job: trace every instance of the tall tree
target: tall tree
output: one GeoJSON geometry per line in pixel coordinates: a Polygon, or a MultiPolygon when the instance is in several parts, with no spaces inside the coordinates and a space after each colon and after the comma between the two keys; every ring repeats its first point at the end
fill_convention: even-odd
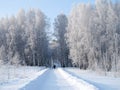
{"type": "Polygon", "coordinates": [[[61,66],[64,66],[62,67],[67,66],[68,66],[69,63],[68,58],[68,53],[69,51],[67,46],[66,41],[65,35],[67,26],[68,25],[68,21],[66,15],[62,14],[59,14],[55,19],[54,24],[54,28],[55,34],[59,44],[59,48],[58,46],[59,50],[59,54],[60,56],[59,61],[61,62],[61,66]]]}
{"type": "Polygon", "coordinates": [[[69,16],[68,21],[68,28],[66,36],[67,36],[67,40],[70,50],[70,57],[73,61],[73,65],[74,64],[80,67],[81,68],[82,68],[86,69],[88,66],[88,55],[90,43],[89,42],[90,37],[88,36],[90,36],[89,29],[89,21],[91,16],[92,8],[90,4],[78,4],[80,5],[76,5],[75,8],[74,6],[69,16]]]}

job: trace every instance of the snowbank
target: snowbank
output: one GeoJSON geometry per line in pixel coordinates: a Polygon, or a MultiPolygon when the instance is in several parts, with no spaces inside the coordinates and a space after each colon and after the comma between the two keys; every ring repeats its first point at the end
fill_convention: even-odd
{"type": "Polygon", "coordinates": [[[58,69],[61,75],[65,78],[66,78],[66,79],[69,83],[69,84],[74,85],[79,88],[77,89],[79,90],[97,90],[99,89],[94,86],[88,83],[83,80],[73,76],[64,71],[60,68],[58,69]]]}
{"type": "MultiPolygon", "coordinates": [[[[8,80],[7,77],[8,79],[8,74],[7,76],[8,73],[4,73],[4,74],[1,73],[0,76],[1,77],[0,80],[0,90],[17,90],[22,87],[23,87],[30,82],[45,72],[47,69],[44,68],[46,67],[23,67],[13,68],[13,66],[11,66],[9,67],[10,71],[9,69],[9,75],[10,75],[8,80]],[[13,70],[16,69],[15,71],[13,70]]],[[[0,73],[1,71],[2,72],[2,69],[3,71],[5,67],[1,69],[0,73]]]]}
{"type": "Polygon", "coordinates": [[[78,78],[82,79],[87,82],[95,86],[100,90],[120,90],[120,78],[115,78],[111,75],[110,77],[110,75],[106,76],[103,75],[93,71],[89,70],[81,70],[77,68],[65,68],[64,70],[68,73],[78,78]]]}

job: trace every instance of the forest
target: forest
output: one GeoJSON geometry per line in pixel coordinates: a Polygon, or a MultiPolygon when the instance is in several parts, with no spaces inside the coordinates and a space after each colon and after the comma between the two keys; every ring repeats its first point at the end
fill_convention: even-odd
{"type": "Polygon", "coordinates": [[[76,4],[73,6],[69,14],[65,15],[64,13],[59,13],[54,20],[53,26],[54,28],[54,34],[53,32],[51,36],[50,34],[50,30],[51,24],[49,18],[45,15],[46,14],[39,9],[32,8],[27,11],[23,9],[19,10],[17,14],[9,17],[4,17],[0,18],[0,64],[3,65],[14,65],[19,66],[17,65],[32,66],[45,66],[50,67],[51,65],[51,60],[53,60],[53,62],[59,62],[62,67],[78,67],[81,69],[87,69],[109,71],[114,71],[118,72],[120,69],[120,3],[119,1],[113,2],[110,0],[95,0],[95,5],[89,3],[85,4],[84,3],[76,4]],[[55,37],[52,40],[51,37],[55,37]]]}

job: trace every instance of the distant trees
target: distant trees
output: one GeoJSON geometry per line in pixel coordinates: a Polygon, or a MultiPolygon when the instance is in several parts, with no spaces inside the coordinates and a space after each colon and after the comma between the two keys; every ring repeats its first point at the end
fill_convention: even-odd
{"type": "Polygon", "coordinates": [[[22,9],[21,9],[16,16],[6,17],[0,19],[0,54],[1,52],[0,59],[1,59],[5,62],[9,63],[10,64],[20,64],[25,65],[23,64],[30,65],[45,65],[45,61],[47,60],[47,56],[48,42],[46,33],[46,29],[48,29],[48,24],[47,19],[43,12],[42,12],[38,9],[30,9],[27,13],[22,9]]]}
{"type": "Polygon", "coordinates": [[[60,14],[55,18],[54,25],[54,32],[59,45],[57,48],[58,48],[57,52],[59,53],[58,59],[60,62],[62,67],[66,67],[71,65],[69,64],[72,63],[68,60],[69,48],[67,46],[65,34],[67,30],[65,29],[67,29],[68,21],[67,16],[64,14],[60,14]]]}
{"type": "Polygon", "coordinates": [[[68,22],[67,33],[66,33],[68,45],[70,50],[70,55],[68,56],[72,59],[73,63],[74,64],[79,67],[85,69],[89,68],[92,69],[98,69],[96,68],[102,69],[106,71],[115,70],[117,71],[118,69],[118,62],[120,62],[119,57],[120,59],[120,39],[119,41],[120,35],[120,27],[119,29],[120,20],[119,22],[120,17],[118,13],[120,13],[120,11],[117,9],[120,9],[120,2],[112,3],[111,0],[96,0],[95,2],[95,6],[88,4],[79,4],[74,6],[68,18],[68,22]]]}

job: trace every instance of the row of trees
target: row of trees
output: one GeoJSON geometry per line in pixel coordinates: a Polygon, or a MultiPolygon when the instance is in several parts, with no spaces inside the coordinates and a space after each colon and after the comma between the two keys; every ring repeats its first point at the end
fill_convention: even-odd
{"type": "Polygon", "coordinates": [[[106,71],[110,71],[113,70],[118,71],[118,69],[120,66],[120,24],[120,2],[111,2],[111,0],[95,0],[95,5],[87,4],[81,4],[75,5],[72,9],[70,14],[68,17],[68,24],[66,36],[66,40],[69,47],[70,54],[69,57],[70,58],[72,59],[74,65],[84,69],[90,68],[91,69],[102,69],[106,71]]]}
{"type": "Polygon", "coordinates": [[[73,7],[67,18],[67,16],[63,14],[59,14],[55,19],[54,24],[54,33],[56,38],[53,42],[53,44],[49,44],[47,36],[47,31],[45,30],[48,30],[49,26],[48,20],[44,14],[44,13],[37,9],[30,9],[29,11],[25,12],[24,10],[20,10],[18,14],[15,16],[3,18],[0,19],[0,63],[18,64],[37,65],[48,65],[52,64],[50,63],[51,58],[55,59],[64,67],[71,66],[75,66],[79,67],[83,69],[102,69],[106,71],[110,71],[113,70],[118,71],[120,64],[120,59],[119,61],[120,55],[120,2],[111,2],[111,0],[96,0],[95,5],[87,4],[78,4],[73,7]],[[48,48],[49,45],[51,45],[52,49],[48,48]]]}
{"type": "Polygon", "coordinates": [[[47,30],[49,25],[46,17],[43,12],[38,9],[30,9],[29,11],[25,12],[25,11],[21,9],[17,14],[17,15],[9,17],[5,17],[0,19],[0,62],[6,64],[20,64],[25,65],[23,64],[30,65],[45,65],[47,61],[47,60],[48,52],[47,54],[48,46],[48,41],[46,31],[47,30]]]}

